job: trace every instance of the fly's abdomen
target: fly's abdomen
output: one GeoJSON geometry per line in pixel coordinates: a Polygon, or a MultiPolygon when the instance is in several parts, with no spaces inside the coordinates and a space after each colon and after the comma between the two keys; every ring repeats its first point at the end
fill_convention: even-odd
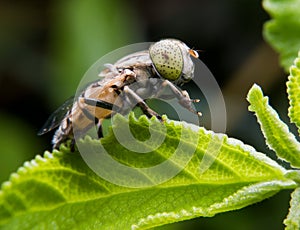
{"type": "Polygon", "coordinates": [[[78,105],[78,102],[75,102],[73,106],[72,110],[69,111],[65,118],[61,123],[54,136],[52,140],[53,146],[53,148],[58,148],[60,144],[65,142],[65,141],[70,139],[73,140],[74,138],[74,131],[78,132],[77,133],[77,136],[80,137],[84,135],[95,123],[95,118],[92,119],[85,115],[85,114],[80,108],[78,105]]]}
{"type": "MultiPolygon", "coordinates": [[[[55,133],[52,140],[53,148],[57,150],[60,145],[60,144],[64,142],[68,139],[73,137],[72,130],[72,123],[71,118],[69,114],[67,114],[66,118],[63,120],[58,128],[55,133]]],[[[69,113],[71,112],[70,110],[69,113]]]]}

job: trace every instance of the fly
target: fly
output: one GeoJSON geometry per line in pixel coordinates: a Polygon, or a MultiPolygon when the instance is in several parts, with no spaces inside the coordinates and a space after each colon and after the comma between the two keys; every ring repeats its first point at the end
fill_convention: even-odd
{"type": "Polygon", "coordinates": [[[81,93],[78,98],[71,97],[51,115],[37,135],[42,135],[58,127],[52,140],[53,148],[58,149],[61,144],[70,139],[72,152],[73,151],[75,142],[73,130],[80,130],[80,135],[83,135],[96,124],[98,127],[98,138],[102,137],[102,133],[101,124],[104,119],[113,116],[116,112],[125,113],[130,109],[132,104],[136,105],[141,108],[144,114],[149,117],[155,116],[160,119],[162,118],[146,104],[143,98],[163,96],[176,98],[181,106],[196,114],[201,115],[201,113],[194,110],[192,106],[192,102],[197,102],[200,100],[191,100],[187,91],[180,90],[176,85],[180,86],[192,79],[194,75],[194,64],[190,57],[198,58],[198,53],[179,40],[173,39],[165,39],[151,45],[149,50],[137,52],[126,56],[122,58],[113,64],[105,64],[106,68],[99,75],[103,78],[88,85],[81,93]],[[172,95],[162,95],[167,87],[172,95]]]}

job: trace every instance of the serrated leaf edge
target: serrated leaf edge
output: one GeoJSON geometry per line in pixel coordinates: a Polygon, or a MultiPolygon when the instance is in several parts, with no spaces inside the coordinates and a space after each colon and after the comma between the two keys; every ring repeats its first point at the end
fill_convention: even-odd
{"type": "MultiPolygon", "coordinates": [[[[247,99],[250,103],[249,110],[255,113],[257,120],[261,127],[262,132],[265,138],[267,146],[271,149],[276,152],[276,154],[279,158],[284,160],[290,163],[294,167],[300,167],[300,144],[297,140],[295,136],[290,132],[288,127],[280,118],[278,114],[269,104],[269,99],[266,95],[265,97],[262,90],[256,83],[251,88],[248,93],[247,99]],[[259,117],[258,114],[259,109],[256,110],[255,105],[252,101],[254,96],[257,100],[261,100],[262,105],[267,113],[274,119],[275,124],[278,128],[278,130],[281,130],[280,136],[284,136],[287,138],[289,145],[293,146],[293,149],[296,149],[296,152],[290,152],[283,155],[278,149],[278,144],[269,139],[274,136],[265,131],[265,125],[259,117]]],[[[271,126],[267,126],[267,128],[269,127],[271,126]]]]}
{"type": "MultiPolygon", "coordinates": [[[[242,142],[238,140],[233,138],[229,138],[224,134],[218,134],[195,125],[184,122],[180,122],[171,120],[166,120],[166,122],[171,123],[175,125],[180,125],[185,127],[195,132],[199,132],[200,128],[205,134],[215,135],[222,139],[226,136],[226,142],[231,145],[237,146],[246,151],[256,158],[263,161],[267,164],[281,170],[284,174],[286,171],[284,168],[280,166],[274,161],[265,156],[264,154],[256,152],[256,151],[252,146],[246,145],[242,142]]],[[[154,220],[168,217],[169,218],[176,220],[179,218],[185,217],[185,219],[190,219],[201,214],[201,215],[206,216],[212,216],[217,212],[213,213],[211,212],[212,208],[217,208],[217,205],[222,206],[222,203],[216,204],[210,209],[204,209],[196,207],[192,207],[192,212],[183,209],[178,213],[174,212],[166,213],[158,213],[154,215],[150,215],[146,217],[141,219],[137,224],[132,225],[132,229],[138,228],[146,223],[150,222],[154,220]]],[[[39,163],[43,163],[56,157],[61,157],[64,153],[64,151],[69,152],[69,149],[66,147],[62,147],[60,151],[55,150],[51,153],[47,151],[44,154],[44,158],[38,155],[32,160],[24,163],[23,167],[20,167],[17,173],[12,174],[10,180],[2,185],[2,191],[0,191],[0,195],[7,189],[11,186],[13,182],[19,178],[22,174],[39,166],[39,163]]]]}
{"type": "Polygon", "coordinates": [[[211,217],[218,213],[233,210],[240,209],[250,204],[252,199],[256,199],[256,203],[280,191],[281,188],[294,188],[298,185],[291,180],[285,181],[273,180],[275,181],[270,181],[258,183],[253,185],[247,186],[239,190],[231,196],[227,197],[221,202],[214,204],[209,207],[205,209],[193,206],[192,206],[190,211],[182,208],[179,212],[169,212],[157,213],[140,219],[137,223],[132,225],[130,228],[134,230],[139,229],[147,229],[152,227],[159,226],[165,223],[167,224],[172,222],[176,222],[184,220],[191,219],[195,217],[211,217]],[[258,190],[262,191],[267,195],[260,198],[255,196],[258,192],[258,190]],[[233,209],[232,206],[236,206],[238,203],[242,203],[238,207],[233,209]],[[243,202],[246,198],[249,200],[249,204],[243,202]],[[277,186],[277,190],[274,189],[274,186],[277,186]],[[167,218],[169,221],[165,222],[167,218]]]}
{"type": "Polygon", "coordinates": [[[220,133],[216,133],[210,130],[206,130],[205,128],[189,123],[170,120],[171,122],[176,123],[174,124],[179,123],[186,127],[191,129],[192,131],[199,132],[200,128],[205,134],[210,135],[217,135],[220,140],[224,138],[226,138],[226,143],[235,147],[238,147],[247,152],[256,159],[265,163],[271,166],[272,167],[277,168],[283,172],[284,173],[288,172],[287,171],[286,169],[270,158],[263,153],[259,152],[253,147],[239,140],[232,137],[228,137],[226,134],[220,133]]]}
{"type": "Polygon", "coordinates": [[[293,115],[298,114],[300,114],[300,111],[295,111],[297,109],[299,110],[300,106],[300,97],[296,97],[300,95],[300,85],[297,85],[298,82],[300,82],[300,50],[298,53],[298,57],[294,60],[294,64],[290,67],[290,75],[289,75],[287,83],[286,82],[289,102],[290,105],[288,109],[288,115],[290,118],[291,122],[295,123],[298,129],[298,133],[300,134],[300,118],[296,116],[293,115]],[[290,86],[296,86],[294,85],[298,86],[297,91],[296,93],[293,88],[290,86]],[[297,79],[299,79],[298,81],[297,83],[297,79]]]}
{"type": "Polygon", "coordinates": [[[285,230],[290,230],[299,229],[300,227],[300,219],[299,221],[300,215],[299,217],[300,212],[298,211],[300,206],[300,199],[299,201],[300,195],[300,189],[299,187],[295,189],[291,195],[290,205],[289,212],[285,220],[284,219],[284,223],[286,226],[285,230]]]}

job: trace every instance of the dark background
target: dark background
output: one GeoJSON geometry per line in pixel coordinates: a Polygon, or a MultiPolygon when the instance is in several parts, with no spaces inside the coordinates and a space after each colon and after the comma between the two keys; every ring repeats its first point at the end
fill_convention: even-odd
{"type": "MultiPolygon", "coordinates": [[[[0,27],[1,31],[0,42],[0,142],[1,150],[0,173],[0,182],[8,179],[9,174],[17,169],[26,160],[30,160],[36,155],[51,149],[50,141],[53,133],[40,137],[36,134],[47,118],[64,100],[75,93],[78,83],[87,69],[99,58],[108,52],[125,45],[138,42],[155,41],[165,38],[174,37],[186,42],[189,46],[202,50],[200,58],[215,76],[223,92],[227,107],[227,134],[255,147],[260,151],[268,153],[273,159],[275,155],[267,149],[255,118],[247,109],[246,95],[253,83],[259,84],[270,98],[271,105],[278,110],[283,120],[287,121],[287,102],[285,90],[286,75],[278,65],[278,56],[264,41],[262,35],[263,24],[269,18],[262,8],[260,0],[214,0],[206,1],[196,0],[108,1],[98,0],[82,1],[9,1],[0,1],[0,27]]],[[[213,218],[201,218],[160,228],[163,229],[283,229],[282,221],[288,212],[289,192],[283,192],[266,201],[238,211],[220,214],[213,218]]]]}

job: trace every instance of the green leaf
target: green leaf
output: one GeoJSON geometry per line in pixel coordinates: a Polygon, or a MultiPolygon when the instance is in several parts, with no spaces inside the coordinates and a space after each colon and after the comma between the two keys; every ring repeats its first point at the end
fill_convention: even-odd
{"type": "MultiPolygon", "coordinates": [[[[295,59],[294,64],[290,69],[290,75],[288,79],[289,79],[287,83],[287,89],[290,106],[288,112],[289,110],[289,116],[292,122],[294,122],[298,128],[299,135],[300,133],[300,59],[299,57],[295,59]]],[[[299,51],[299,55],[300,57],[300,53],[299,51]]]]}
{"type": "Polygon", "coordinates": [[[288,71],[294,60],[300,47],[300,22],[299,18],[300,6],[300,0],[264,0],[263,3],[264,8],[270,15],[273,19],[265,23],[263,33],[265,38],[273,47],[280,55],[281,65],[288,71]]]}
{"type": "MultiPolygon", "coordinates": [[[[24,164],[2,187],[0,194],[0,224],[5,229],[127,229],[148,228],[201,216],[212,216],[218,213],[238,209],[262,200],[273,195],[283,189],[296,188],[296,183],[285,177],[287,171],[263,154],[235,139],[230,138],[222,134],[216,134],[194,125],[166,120],[162,123],[155,119],[148,120],[144,115],[137,120],[131,115],[128,120],[120,115],[115,115],[113,124],[114,130],[100,141],[87,137],[79,143],[79,148],[83,146],[89,149],[91,154],[104,154],[98,151],[102,146],[116,162],[121,163],[135,170],[136,174],[128,180],[127,186],[120,186],[103,179],[87,166],[81,155],[77,152],[71,153],[67,147],[62,146],[60,151],[46,152],[43,157],[38,156],[33,160],[24,164]],[[170,179],[157,184],[164,176],[147,169],[158,166],[166,162],[165,174],[173,170],[178,173],[170,179]],[[117,135],[125,126],[129,127],[136,141],[118,142],[117,135]],[[150,153],[139,153],[125,149],[124,144],[133,147],[140,146],[141,148],[150,149],[150,153]],[[157,141],[156,137],[160,137],[163,142],[156,148],[151,150],[152,144],[157,141]],[[156,185],[150,186],[144,186],[143,182],[149,182],[156,185]]],[[[108,167],[108,175],[112,174],[121,178],[129,175],[119,175],[117,168],[108,167]]]]}
{"type": "Polygon", "coordinates": [[[280,120],[279,116],[273,108],[269,105],[268,101],[268,97],[264,97],[263,93],[260,87],[255,84],[250,90],[248,94],[247,99],[250,103],[249,110],[254,112],[257,117],[259,124],[260,122],[261,129],[266,139],[266,142],[270,148],[276,152],[277,156],[285,160],[295,167],[300,167],[300,143],[296,139],[294,135],[290,132],[286,124],[280,120]]]}
{"type": "Polygon", "coordinates": [[[290,206],[289,213],[287,217],[284,221],[284,223],[286,226],[286,230],[289,230],[300,229],[300,189],[299,187],[295,189],[291,196],[290,206]]]}

